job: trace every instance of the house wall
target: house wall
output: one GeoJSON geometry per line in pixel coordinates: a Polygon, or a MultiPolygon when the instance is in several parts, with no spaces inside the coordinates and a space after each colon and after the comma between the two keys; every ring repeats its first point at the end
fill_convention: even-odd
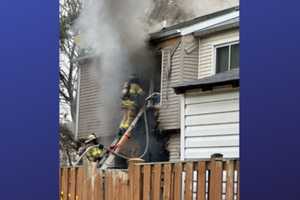
{"type": "MultiPolygon", "coordinates": [[[[186,36],[179,39],[181,42],[174,52],[177,43],[173,40],[171,44],[162,48],[162,87],[161,91],[162,103],[160,113],[160,128],[163,130],[169,130],[180,129],[180,114],[181,116],[180,96],[175,94],[172,86],[185,82],[203,78],[215,74],[215,45],[218,45],[239,40],[239,29],[231,30],[217,33],[200,38],[195,38],[191,35],[186,36]],[[170,64],[172,70],[169,81],[167,81],[167,69],[170,64]],[[170,54],[174,51],[173,58],[170,54]]],[[[170,154],[170,160],[174,161],[180,159],[180,155],[185,158],[198,158],[207,156],[211,151],[202,154],[197,157],[193,147],[187,151],[187,157],[179,151],[181,150],[180,141],[180,135],[174,131],[170,133],[169,145],[167,147],[170,154]]],[[[238,154],[237,147],[232,147],[223,150],[227,152],[225,156],[230,157],[237,157],[238,154]]],[[[227,140],[233,139],[234,142],[238,141],[235,136],[230,136],[227,140]]],[[[194,141],[191,139],[186,139],[187,142],[194,141]]],[[[199,137],[197,141],[199,142],[199,137]]]]}
{"type": "Polygon", "coordinates": [[[239,29],[235,29],[231,30],[217,33],[213,35],[209,35],[208,37],[200,38],[199,39],[199,59],[198,78],[200,79],[215,74],[215,46],[218,45],[231,42],[238,41],[239,39],[239,29]]]}
{"type": "Polygon", "coordinates": [[[78,133],[78,138],[82,138],[87,136],[92,133],[94,133],[100,138],[101,142],[105,145],[109,145],[112,138],[112,134],[110,128],[110,124],[105,121],[106,117],[101,117],[103,106],[103,102],[101,101],[103,93],[101,93],[101,89],[96,71],[96,67],[95,62],[97,61],[89,61],[81,64],[80,67],[80,85],[79,100],[78,133]]]}
{"type": "Polygon", "coordinates": [[[211,155],[215,153],[222,153],[225,158],[235,158],[239,157],[239,91],[235,89],[230,89],[225,91],[217,91],[201,92],[201,91],[190,93],[186,93],[183,98],[182,106],[184,110],[182,121],[181,138],[182,144],[181,155],[182,155],[181,159],[202,159],[210,158],[211,155]]]}
{"type": "Polygon", "coordinates": [[[171,45],[164,47],[162,50],[161,85],[161,100],[160,115],[159,119],[160,123],[160,127],[163,131],[168,130],[180,129],[180,99],[178,95],[176,95],[172,87],[181,83],[185,81],[189,81],[197,79],[198,74],[198,43],[191,34],[189,35],[178,39],[176,42],[171,43],[171,45]]]}
{"type": "Polygon", "coordinates": [[[169,153],[169,160],[172,161],[179,161],[180,159],[180,132],[176,132],[174,133],[170,133],[169,138],[167,145],[167,150],[169,153]]]}

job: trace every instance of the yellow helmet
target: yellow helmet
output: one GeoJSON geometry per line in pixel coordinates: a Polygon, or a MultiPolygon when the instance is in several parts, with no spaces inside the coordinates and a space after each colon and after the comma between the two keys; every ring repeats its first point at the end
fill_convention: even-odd
{"type": "Polygon", "coordinates": [[[91,142],[97,140],[97,135],[96,137],[95,133],[93,133],[89,135],[86,139],[84,143],[86,144],[91,142]]]}

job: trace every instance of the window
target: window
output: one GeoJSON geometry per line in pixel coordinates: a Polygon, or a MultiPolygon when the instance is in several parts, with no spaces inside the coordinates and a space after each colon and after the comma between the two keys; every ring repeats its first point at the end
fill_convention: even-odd
{"type": "Polygon", "coordinates": [[[218,73],[226,71],[237,68],[239,68],[239,62],[240,56],[239,43],[232,43],[234,44],[225,45],[217,47],[216,48],[216,73],[218,73]]]}

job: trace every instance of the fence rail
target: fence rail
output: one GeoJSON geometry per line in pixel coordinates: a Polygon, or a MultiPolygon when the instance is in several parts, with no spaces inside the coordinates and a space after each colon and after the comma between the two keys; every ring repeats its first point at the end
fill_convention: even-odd
{"type": "Polygon", "coordinates": [[[210,160],[208,161],[194,161],[170,163],[136,163],[129,165],[128,170],[112,170],[98,171],[95,167],[85,168],[81,167],[73,168],[60,168],[60,199],[63,200],[163,200],[195,200],[240,200],[239,189],[239,160],[210,160]]]}

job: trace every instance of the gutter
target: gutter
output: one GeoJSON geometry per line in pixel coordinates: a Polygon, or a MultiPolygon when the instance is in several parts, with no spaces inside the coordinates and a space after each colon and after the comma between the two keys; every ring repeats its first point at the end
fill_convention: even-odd
{"type": "Polygon", "coordinates": [[[235,21],[237,22],[228,23],[230,24],[225,24],[221,26],[213,27],[209,28],[211,27],[198,31],[197,31],[192,34],[196,37],[201,37],[215,33],[219,32],[233,29],[238,28],[239,28],[239,21],[235,21]]]}
{"type": "Polygon", "coordinates": [[[181,30],[177,29],[176,30],[172,30],[161,33],[161,32],[150,34],[150,42],[158,42],[168,39],[174,38],[180,36],[181,36],[181,30]]]}

